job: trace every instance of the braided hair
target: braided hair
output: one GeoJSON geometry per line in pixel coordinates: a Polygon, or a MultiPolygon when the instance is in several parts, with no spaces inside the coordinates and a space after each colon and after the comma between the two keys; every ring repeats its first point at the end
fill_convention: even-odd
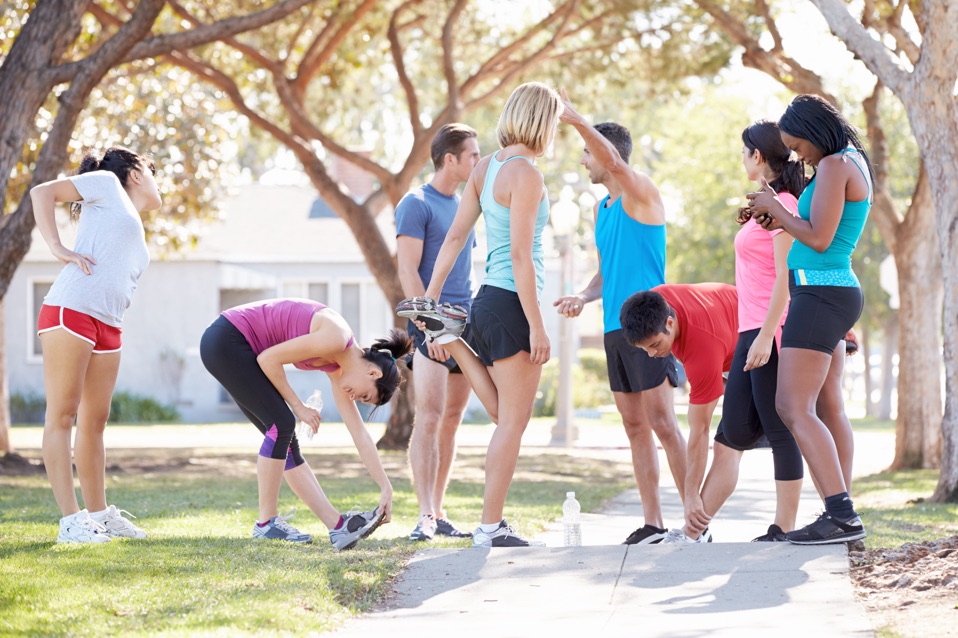
{"type": "Polygon", "coordinates": [[[874,181],[874,173],[871,163],[856,130],[832,104],[817,95],[804,94],[796,96],[778,122],[779,129],[791,136],[808,140],[825,156],[841,153],[850,143],[861,154],[867,165],[872,184],[874,181]]]}

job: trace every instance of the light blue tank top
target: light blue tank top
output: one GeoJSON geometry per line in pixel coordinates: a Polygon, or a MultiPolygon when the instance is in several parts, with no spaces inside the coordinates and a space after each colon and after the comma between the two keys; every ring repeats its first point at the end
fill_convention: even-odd
{"type": "Polygon", "coordinates": [[[620,310],[625,301],[636,292],[647,290],[665,283],[666,243],[666,225],[648,225],[634,220],[623,209],[621,197],[607,208],[609,195],[600,202],[595,231],[595,240],[601,263],[604,329],[606,333],[621,329],[620,310]]]}
{"type": "MultiPolygon", "coordinates": [[[[833,240],[825,251],[818,252],[794,239],[788,258],[788,269],[796,271],[796,279],[800,284],[815,285],[858,286],[858,281],[851,268],[851,256],[862,233],[871,206],[872,192],[872,184],[866,168],[861,163],[864,159],[856,149],[849,147],[839,154],[849,156],[865,177],[868,184],[868,195],[864,200],[853,202],[846,201],[833,240]]],[[[807,221],[810,217],[812,200],[817,182],[813,179],[804,190],[798,202],[798,212],[801,218],[807,221]]]]}
{"type": "MultiPolygon", "coordinates": [[[[486,226],[487,246],[486,274],[483,284],[517,292],[511,256],[510,209],[497,203],[494,198],[493,187],[500,169],[507,163],[517,158],[528,159],[518,155],[499,162],[493,153],[486,173],[480,197],[480,205],[486,226]]],[[[541,296],[544,285],[544,257],[541,239],[542,231],[549,217],[549,204],[547,196],[542,198],[537,211],[532,250],[532,257],[536,275],[537,297],[541,296]]]]}

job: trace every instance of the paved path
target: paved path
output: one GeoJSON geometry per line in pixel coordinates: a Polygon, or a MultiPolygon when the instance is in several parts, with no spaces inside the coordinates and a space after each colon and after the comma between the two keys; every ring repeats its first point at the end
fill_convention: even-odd
{"type": "MultiPolygon", "coordinates": [[[[349,622],[336,637],[381,636],[418,638],[429,635],[517,637],[522,636],[603,636],[708,638],[874,637],[863,607],[852,596],[845,545],[812,547],[746,542],[764,532],[774,513],[774,486],[771,480],[771,453],[765,450],[745,454],[738,490],[711,525],[717,542],[693,546],[624,546],[619,544],[638,523],[642,508],[635,489],[611,500],[601,512],[583,515],[583,547],[561,548],[561,526],[557,522],[537,538],[548,547],[523,549],[428,549],[417,552],[400,578],[384,609],[349,622]]],[[[891,462],[894,438],[887,434],[858,434],[858,476],[876,472],[891,462]]],[[[676,490],[664,477],[662,488],[663,514],[668,524],[678,525],[683,514],[676,490]]],[[[813,489],[804,491],[798,520],[810,521],[822,506],[813,489]]],[[[627,450],[591,448],[576,453],[628,458],[627,450]]]]}

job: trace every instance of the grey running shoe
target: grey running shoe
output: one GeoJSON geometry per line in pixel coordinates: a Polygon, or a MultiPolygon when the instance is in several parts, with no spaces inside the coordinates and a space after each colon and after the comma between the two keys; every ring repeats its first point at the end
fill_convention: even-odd
{"type": "Polygon", "coordinates": [[[425,325],[424,333],[433,341],[442,336],[459,337],[463,333],[466,325],[467,311],[460,306],[455,306],[445,303],[437,307],[435,312],[422,314],[416,319],[425,325]]]}
{"type": "Polygon", "coordinates": [[[809,545],[843,543],[863,539],[867,536],[862,523],[857,514],[844,521],[831,515],[827,512],[823,512],[816,521],[798,530],[793,531],[786,534],[786,540],[794,544],[809,545]]]}
{"type": "Polygon", "coordinates": [[[631,533],[623,543],[627,545],[640,544],[657,544],[663,542],[668,534],[668,530],[654,526],[646,523],[643,527],[637,529],[631,533]]]}
{"type": "Polygon", "coordinates": [[[767,533],[753,539],[752,542],[787,542],[786,534],[777,524],[771,524],[768,528],[767,533]]]}
{"type": "Polygon", "coordinates": [[[409,319],[416,320],[422,314],[435,311],[437,306],[433,299],[423,296],[415,296],[404,299],[396,306],[395,311],[398,316],[409,319]]]}
{"type": "Polygon", "coordinates": [[[378,507],[371,511],[360,511],[356,509],[350,510],[344,517],[342,526],[329,532],[331,544],[338,550],[345,550],[353,548],[360,540],[369,536],[382,522],[386,512],[378,513],[378,507]]]}
{"type": "Polygon", "coordinates": [[[669,531],[667,537],[661,542],[664,544],[699,544],[712,542],[712,536],[709,527],[705,529],[698,538],[694,539],[687,536],[682,528],[677,528],[669,531]]]}
{"type": "Polygon", "coordinates": [[[252,536],[254,538],[272,540],[281,540],[296,543],[307,544],[312,542],[312,537],[308,534],[302,533],[287,523],[295,514],[295,510],[292,510],[283,516],[277,515],[269,520],[266,525],[262,526],[258,523],[254,524],[252,536]]]}
{"type": "Polygon", "coordinates": [[[431,515],[422,515],[413,531],[410,534],[409,538],[413,541],[427,541],[432,539],[437,532],[437,522],[431,515]]]}
{"type": "Polygon", "coordinates": [[[436,519],[436,535],[454,538],[472,538],[474,534],[462,531],[455,527],[448,519],[440,517],[436,519]]]}
{"type": "Polygon", "coordinates": [[[543,543],[531,542],[519,536],[517,532],[503,519],[496,530],[488,533],[483,531],[481,527],[477,527],[473,535],[473,547],[518,547],[543,546],[543,543]]]}

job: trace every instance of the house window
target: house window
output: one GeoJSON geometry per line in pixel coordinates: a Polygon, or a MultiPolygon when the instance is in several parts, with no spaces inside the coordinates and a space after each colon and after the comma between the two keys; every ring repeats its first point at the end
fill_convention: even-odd
{"type": "Polygon", "coordinates": [[[343,283],[341,286],[341,304],[340,313],[353,331],[353,335],[357,342],[361,343],[365,342],[364,337],[361,333],[362,329],[362,321],[361,284],[357,283],[343,283]]]}
{"type": "Polygon", "coordinates": [[[42,349],[40,339],[36,332],[40,311],[44,298],[52,286],[53,282],[45,281],[32,281],[30,291],[31,300],[30,307],[30,324],[28,334],[32,336],[30,356],[35,357],[42,357],[42,349]]]}
{"type": "Polygon", "coordinates": [[[308,298],[328,306],[329,297],[328,292],[328,283],[308,283],[308,298]]]}

